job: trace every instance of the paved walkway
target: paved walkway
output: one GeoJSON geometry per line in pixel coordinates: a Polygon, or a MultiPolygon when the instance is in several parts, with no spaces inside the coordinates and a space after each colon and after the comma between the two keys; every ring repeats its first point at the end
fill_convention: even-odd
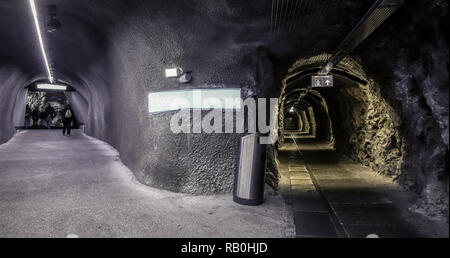
{"type": "Polygon", "coordinates": [[[441,225],[408,210],[418,196],[403,190],[389,178],[379,175],[368,168],[353,162],[339,155],[326,144],[313,144],[309,142],[297,145],[289,144],[279,153],[282,178],[281,182],[283,195],[289,204],[293,206],[297,237],[340,237],[363,238],[367,236],[385,238],[442,237],[448,237],[448,223],[447,231],[440,229],[441,225]]]}
{"type": "Polygon", "coordinates": [[[104,142],[86,136],[75,130],[71,138],[62,136],[60,131],[48,130],[21,131],[9,142],[0,146],[0,237],[65,237],[69,235],[83,237],[287,237],[295,235],[291,211],[280,197],[268,196],[264,205],[257,207],[240,206],[232,202],[232,195],[207,196],[192,196],[173,193],[140,185],[134,178],[131,173],[120,161],[117,152],[104,142]]]}

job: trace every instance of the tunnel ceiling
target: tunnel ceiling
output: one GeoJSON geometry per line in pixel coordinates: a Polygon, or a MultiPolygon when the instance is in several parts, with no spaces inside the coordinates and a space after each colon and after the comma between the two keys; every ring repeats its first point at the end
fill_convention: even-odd
{"type": "MultiPolygon", "coordinates": [[[[84,68],[95,62],[102,53],[102,48],[107,47],[104,38],[105,32],[101,31],[100,22],[94,14],[89,9],[89,4],[85,1],[36,1],[39,20],[50,65],[55,71],[57,78],[64,80],[76,78],[77,74],[82,73],[84,68]],[[49,20],[47,5],[57,4],[57,14],[56,18],[62,23],[62,28],[54,33],[46,33],[45,25],[49,20]]],[[[0,26],[1,40],[1,59],[6,59],[11,63],[15,64],[26,74],[31,78],[42,77],[46,78],[46,73],[43,58],[40,50],[28,0],[15,1],[13,5],[6,1],[2,1],[0,11],[2,13],[0,26]]]]}
{"type": "MultiPolygon", "coordinates": [[[[250,46],[283,46],[273,48],[273,52],[281,57],[298,56],[300,52],[310,54],[333,51],[355,24],[375,1],[338,0],[334,1],[291,1],[287,0],[245,1],[230,0],[224,1],[169,1],[152,1],[144,4],[140,1],[131,5],[125,1],[86,0],[82,1],[57,1],[41,0],[36,3],[42,28],[49,20],[47,5],[57,4],[57,18],[61,23],[62,28],[52,33],[44,33],[44,39],[51,65],[55,70],[55,77],[64,80],[72,80],[103,56],[112,43],[108,37],[116,26],[125,26],[136,17],[146,15],[155,22],[155,31],[149,31],[150,40],[159,41],[164,34],[165,26],[171,27],[181,35],[195,33],[206,27],[208,37],[200,39],[204,43],[213,39],[217,45],[221,41],[233,41],[235,45],[246,44],[250,46]]],[[[33,24],[28,1],[20,0],[13,3],[4,0],[0,4],[0,60],[15,64],[27,75],[32,78],[45,76],[45,71],[33,24]]]]}

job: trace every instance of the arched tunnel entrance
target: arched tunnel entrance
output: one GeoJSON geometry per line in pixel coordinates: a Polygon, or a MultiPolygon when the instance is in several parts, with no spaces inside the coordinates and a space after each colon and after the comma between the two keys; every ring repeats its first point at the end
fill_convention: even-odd
{"type": "MultiPolygon", "coordinates": [[[[380,85],[373,80],[369,80],[362,67],[355,60],[347,58],[331,71],[334,78],[334,87],[311,88],[311,76],[315,75],[320,69],[311,65],[308,59],[298,60],[291,70],[292,72],[284,78],[280,103],[279,124],[279,144],[281,148],[293,148],[294,138],[299,142],[317,143],[324,146],[326,145],[373,169],[382,174],[394,177],[400,175],[400,169],[402,165],[402,159],[403,142],[401,138],[399,115],[384,97],[380,93],[380,85]],[[292,121],[296,121],[300,130],[294,131],[287,127],[292,127],[292,121]]],[[[313,56],[312,60],[318,58],[313,56]]]]}
{"type": "MultiPolygon", "coordinates": [[[[284,79],[280,99],[279,126],[279,139],[276,157],[280,175],[279,187],[291,202],[294,208],[296,224],[300,235],[318,235],[316,227],[322,229],[319,234],[323,237],[349,236],[355,234],[354,230],[359,227],[350,226],[346,216],[361,203],[365,203],[367,211],[359,210],[364,218],[359,222],[368,225],[375,223],[383,224],[382,219],[376,222],[370,218],[370,211],[374,207],[388,207],[381,197],[389,191],[388,183],[370,173],[372,171],[391,176],[399,172],[398,168],[402,166],[402,151],[401,140],[397,140],[400,134],[399,124],[396,120],[397,114],[379,93],[378,83],[368,79],[362,67],[354,60],[347,58],[334,68],[331,74],[335,78],[333,87],[313,87],[311,78],[320,71],[320,67],[314,67],[314,62],[318,57],[298,60],[284,79]],[[305,225],[305,219],[317,216],[316,224],[305,225]],[[374,184],[382,191],[374,190],[374,184]]],[[[407,235],[408,233],[399,228],[397,233],[407,235]]],[[[364,232],[370,235],[370,230],[364,232]]]]}
{"type": "Polygon", "coordinates": [[[0,237],[63,237],[74,234],[84,237],[351,237],[358,238],[376,234],[380,237],[448,236],[448,76],[448,2],[435,0],[169,0],[136,1],[114,0],[17,0],[0,2],[0,237]],[[242,193],[248,197],[258,195],[264,204],[257,207],[238,206],[233,202],[238,186],[238,179],[242,179],[242,193]],[[60,134],[67,108],[74,118],[72,138],[60,134]],[[332,87],[313,87],[312,77],[325,76],[333,79],[332,87]],[[273,139],[277,140],[268,143],[257,138],[273,139]],[[261,105],[273,102],[274,108],[261,105]]]}
{"type": "Polygon", "coordinates": [[[326,101],[318,91],[311,90],[309,86],[301,88],[290,88],[288,93],[283,96],[281,104],[282,110],[279,117],[280,125],[280,143],[286,147],[290,144],[293,144],[295,139],[307,139],[334,145],[334,139],[331,121],[328,112],[328,107],[326,101]]]}
{"type": "MultiPolygon", "coordinates": [[[[76,90],[72,87],[68,85],[58,84],[52,85],[46,84],[46,81],[37,81],[26,87],[27,96],[26,97],[25,109],[22,129],[63,129],[64,125],[65,112],[69,109],[73,115],[71,115],[72,120],[70,126],[73,129],[78,129],[82,123],[77,120],[78,115],[83,116],[79,103],[73,101],[73,97],[76,93],[76,90]]],[[[20,106],[24,106],[18,103],[16,104],[20,106]]],[[[22,110],[19,106],[18,110],[22,110]]]]}
{"type": "MultiPolygon", "coordinates": [[[[274,156],[280,179],[278,185],[281,192],[293,206],[298,234],[307,236],[318,234],[323,237],[344,237],[363,232],[369,236],[371,224],[383,225],[390,222],[383,221],[384,215],[378,214],[378,219],[372,219],[373,212],[379,208],[388,210],[390,205],[383,200],[384,196],[395,195],[389,179],[400,180],[405,160],[404,142],[399,115],[387,100],[381,94],[381,86],[374,80],[369,78],[361,65],[354,59],[346,58],[330,72],[334,79],[334,87],[312,87],[312,77],[320,71],[321,67],[314,67],[314,61],[321,57],[297,60],[286,77],[282,81],[282,91],[279,101],[279,139],[274,156]],[[363,218],[355,224],[346,217],[354,211],[358,211],[363,218]],[[367,227],[356,226],[361,223],[367,227]],[[315,222],[310,221],[315,216],[315,222]],[[364,209],[360,208],[363,202],[364,209]]],[[[394,230],[398,234],[409,235],[408,231],[400,227],[394,230]]]]}

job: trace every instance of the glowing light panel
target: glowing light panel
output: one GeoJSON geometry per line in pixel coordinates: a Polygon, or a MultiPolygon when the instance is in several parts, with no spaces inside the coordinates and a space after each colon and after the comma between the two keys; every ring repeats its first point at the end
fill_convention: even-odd
{"type": "Polygon", "coordinates": [[[205,110],[214,109],[241,109],[241,89],[212,89],[208,90],[200,89],[194,89],[192,90],[166,91],[164,92],[149,93],[148,99],[149,105],[149,112],[153,113],[183,109],[201,109],[205,110]]]}
{"type": "Polygon", "coordinates": [[[38,84],[37,87],[37,89],[54,90],[63,90],[63,91],[67,90],[67,86],[62,85],[50,84],[38,84]]]}

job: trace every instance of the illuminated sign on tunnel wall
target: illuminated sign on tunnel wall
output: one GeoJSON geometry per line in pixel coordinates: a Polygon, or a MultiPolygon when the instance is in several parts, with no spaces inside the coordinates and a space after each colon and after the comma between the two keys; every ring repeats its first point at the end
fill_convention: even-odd
{"type": "Polygon", "coordinates": [[[178,110],[183,109],[202,109],[206,110],[213,109],[241,109],[241,89],[235,89],[197,89],[187,90],[169,91],[150,93],[148,98],[149,106],[149,112],[153,113],[178,110]]]}
{"type": "Polygon", "coordinates": [[[67,90],[67,86],[63,85],[49,84],[46,83],[42,84],[37,84],[37,89],[50,90],[60,90],[65,91],[67,90]]]}

